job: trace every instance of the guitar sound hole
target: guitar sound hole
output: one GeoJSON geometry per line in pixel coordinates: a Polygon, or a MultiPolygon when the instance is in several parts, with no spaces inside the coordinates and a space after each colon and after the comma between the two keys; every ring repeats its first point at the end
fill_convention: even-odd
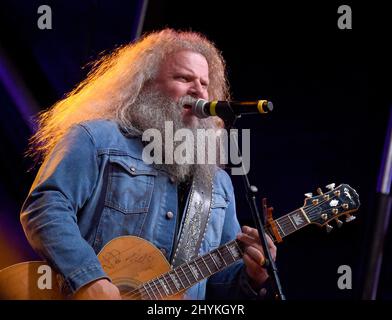
{"type": "Polygon", "coordinates": [[[121,295],[124,300],[129,300],[127,299],[134,300],[141,300],[142,298],[139,293],[135,290],[141,283],[127,279],[120,279],[122,280],[117,279],[116,281],[113,281],[119,290],[121,295]]]}

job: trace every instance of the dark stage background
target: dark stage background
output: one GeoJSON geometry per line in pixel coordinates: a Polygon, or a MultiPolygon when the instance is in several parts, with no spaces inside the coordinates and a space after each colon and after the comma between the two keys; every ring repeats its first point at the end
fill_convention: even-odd
{"type": "MultiPolygon", "coordinates": [[[[363,5],[346,2],[280,3],[273,1],[150,1],[146,3],[141,0],[127,1],[36,1],[4,0],[1,7],[0,26],[0,138],[1,144],[0,197],[0,268],[19,262],[37,258],[26,241],[19,220],[19,211],[38,169],[28,170],[33,162],[24,156],[29,138],[34,129],[29,119],[39,111],[49,107],[84,78],[88,70],[82,67],[101,53],[138,37],[138,25],[145,32],[170,27],[202,32],[218,46],[226,59],[233,98],[238,100],[271,99],[276,109],[266,117],[243,117],[238,124],[240,128],[251,128],[251,181],[259,187],[259,204],[262,196],[267,196],[277,218],[303,205],[304,193],[311,192],[332,182],[350,184],[359,193],[362,204],[356,220],[328,234],[317,227],[310,227],[290,236],[278,248],[278,263],[283,289],[288,299],[360,299],[364,274],[364,265],[369,253],[367,248],[375,211],[375,191],[392,97],[390,88],[391,68],[387,20],[384,8],[375,3],[363,5]],[[353,30],[340,30],[337,26],[337,8],[343,4],[350,4],[353,12],[353,30]],[[339,265],[350,265],[353,273],[353,290],[338,290],[339,265]],[[52,30],[39,30],[37,8],[44,3],[52,8],[52,30]],[[147,5],[144,15],[143,4],[147,5]]],[[[392,299],[391,258],[391,236],[389,232],[386,244],[378,298],[392,299]]],[[[239,219],[244,224],[251,221],[240,178],[233,176],[239,219]]]]}

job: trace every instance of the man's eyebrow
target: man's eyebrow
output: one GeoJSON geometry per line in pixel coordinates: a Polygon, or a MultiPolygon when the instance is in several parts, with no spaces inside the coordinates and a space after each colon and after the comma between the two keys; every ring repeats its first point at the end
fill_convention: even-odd
{"type": "Polygon", "coordinates": [[[201,81],[208,85],[209,83],[209,78],[201,78],[201,81]]]}
{"type": "MultiPolygon", "coordinates": [[[[177,73],[182,72],[192,76],[193,77],[195,77],[195,72],[191,69],[190,69],[185,66],[174,66],[173,71],[173,73],[177,73]]],[[[209,78],[200,77],[201,81],[205,82],[205,83],[209,84],[209,78]]]]}
{"type": "Polygon", "coordinates": [[[194,75],[194,73],[192,69],[190,69],[185,66],[178,66],[174,65],[174,69],[173,67],[174,72],[184,72],[184,71],[189,73],[190,74],[194,75]]]}

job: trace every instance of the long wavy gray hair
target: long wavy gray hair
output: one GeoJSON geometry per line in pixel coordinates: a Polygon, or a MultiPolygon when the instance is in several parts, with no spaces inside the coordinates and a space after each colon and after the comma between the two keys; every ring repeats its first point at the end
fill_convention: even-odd
{"type": "Polygon", "coordinates": [[[229,88],[225,68],[225,62],[221,54],[212,42],[199,33],[186,31],[176,31],[172,29],[164,29],[164,30],[147,34],[135,43],[124,45],[116,49],[111,53],[104,56],[92,64],[93,66],[87,77],[62,99],[47,110],[40,113],[37,118],[38,130],[31,138],[28,154],[40,162],[46,157],[56,144],[73,125],[89,120],[104,119],[116,120],[123,128],[132,127],[132,121],[128,111],[134,104],[146,83],[154,79],[162,62],[170,54],[177,51],[187,49],[202,54],[208,62],[210,83],[208,88],[209,98],[213,100],[226,100],[230,99],[229,88]]]}

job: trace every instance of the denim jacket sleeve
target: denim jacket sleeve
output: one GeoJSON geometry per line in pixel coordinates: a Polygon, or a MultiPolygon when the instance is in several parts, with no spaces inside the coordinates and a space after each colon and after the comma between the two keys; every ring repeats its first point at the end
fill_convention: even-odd
{"type": "Polygon", "coordinates": [[[61,285],[65,294],[74,293],[82,286],[96,279],[107,277],[93,249],[81,235],[77,222],[77,213],[83,206],[89,198],[96,184],[98,173],[98,167],[96,151],[93,139],[83,126],[78,125],[72,128],[69,132],[54,148],[41,167],[21,210],[21,222],[28,240],[32,246],[63,278],[61,285]]]}
{"type": "MultiPolygon", "coordinates": [[[[259,294],[253,290],[250,285],[248,276],[242,259],[220,272],[213,275],[207,280],[206,299],[256,299],[260,298],[259,294]]],[[[236,214],[234,193],[232,184],[229,176],[225,172],[225,183],[227,190],[227,196],[229,203],[225,213],[225,219],[223,227],[222,236],[220,246],[236,238],[236,236],[241,230],[236,214]]]]}

